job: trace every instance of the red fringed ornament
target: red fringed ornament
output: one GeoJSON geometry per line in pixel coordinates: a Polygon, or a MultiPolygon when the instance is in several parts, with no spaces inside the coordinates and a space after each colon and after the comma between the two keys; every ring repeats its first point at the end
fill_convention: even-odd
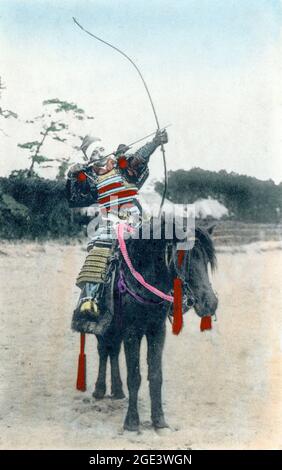
{"type": "Polygon", "coordinates": [[[81,183],[86,181],[87,177],[87,175],[83,172],[82,171],[78,173],[77,176],[77,181],[81,183]]]}
{"type": "Polygon", "coordinates": [[[180,332],[182,328],[183,323],[182,302],[182,283],[181,279],[175,277],[174,282],[174,308],[173,319],[172,330],[173,334],[178,335],[180,332]]]}
{"type": "Polygon", "coordinates": [[[179,266],[180,268],[183,262],[185,251],[183,250],[179,250],[177,253],[178,268],[179,266]]]}
{"type": "MultiPolygon", "coordinates": [[[[181,330],[183,325],[182,296],[182,283],[181,279],[175,277],[174,282],[174,310],[173,317],[172,332],[177,335],[179,334],[181,330]]],[[[184,250],[179,250],[177,253],[177,257],[178,267],[181,267],[184,258],[184,254],[185,254],[184,250]]]]}
{"type": "Polygon", "coordinates": [[[128,162],[126,157],[125,156],[121,156],[118,160],[118,166],[122,169],[124,169],[128,167],[128,162]]]}
{"type": "Polygon", "coordinates": [[[83,393],[86,389],[86,355],[84,351],[85,351],[85,334],[81,333],[80,336],[80,352],[78,360],[78,361],[77,381],[76,386],[77,390],[83,391],[83,393]]]}
{"type": "Polygon", "coordinates": [[[210,330],[212,329],[212,320],[211,316],[205,316],[201,318],[200,329],[201,331],[210,330]]]}

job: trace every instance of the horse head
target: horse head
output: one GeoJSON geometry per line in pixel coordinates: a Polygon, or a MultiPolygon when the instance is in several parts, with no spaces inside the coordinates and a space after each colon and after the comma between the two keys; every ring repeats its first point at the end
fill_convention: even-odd
{"type": "Polygon", "coordinates": [[[213,272],[216,268],[217,263],[214,245],[211,237],[214,227],[214,226],[206,229],[198,226],[196,226],[195,233],[195,242],[193,247],[188,254],[185,272],[185,280],[187,287],[188,303],[189,301],[189,293],[192,293],[193,306],[198,316],[202,317],[216,314],[215,313],[218,305],[218,299],[213,289],[210,279],[210,271],[213,272]]]}
{"type": "Polygon", "coordinates": [[[171,273],[171,277],[180,277],[184,284],[184,293],[187,298],[185,302],[187,308],[194,308],[199,317],[214,315],[218,305],[218,300],[210,281],[210,273],[216,269],[217,264],[214,244],[211,236],[215,225],[207,228],[196,225],[193,237],[194,241],[193,246],[186,250],[180,268],[178,265],[179,242],[185,241],[174,237],[173,241],[167,244],[166,251],[166,263],[171,273]]]}

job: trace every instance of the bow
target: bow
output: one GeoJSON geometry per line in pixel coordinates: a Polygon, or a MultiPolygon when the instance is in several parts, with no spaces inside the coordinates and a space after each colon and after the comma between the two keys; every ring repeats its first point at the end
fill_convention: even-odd
{"type": "MultiPolygon", "coordinates": [[[[73,17],[74,23],[83,31],[95,39],[107,45],[118,52],[128,60],[133,66],[136,70],[138,74],[141,79],[144,86],[151,105],[155,120],[158,132],[160,130],[160,126],[159,121],[153,101],[149,90],[146,82],[139,68],[129,56],[121,50],[115,46],[95,35],[87,30],[73,17]]],[[[159,216],[161,215],[161,211],[163,206],[167,190],[167,169],[165,153],[164,145],[161,143],[161,149],[163,157],[164,175],[164,189],[160,206],[159,212],[159,216]]]]}

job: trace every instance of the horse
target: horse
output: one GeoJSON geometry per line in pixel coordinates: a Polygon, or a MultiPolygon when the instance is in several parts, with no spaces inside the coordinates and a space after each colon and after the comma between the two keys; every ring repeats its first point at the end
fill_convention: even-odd
{"type": "MultiPolygon", "coordinates": [[[[148,375],[151,404],[151,418],[154,428],[168,428],[164,415],[162,403],[162,356],[165,338],[166,324],[166,319],[168,315],[168,302],[161,300],[142,286],[132,275],[123,258],[119,252],[116,271],[116,275],[112,276],[111,292],[107,296],[106,307],[114,309],[113,319],[109,328],[103,336],[98,335],[99,371],[93,395],[96,399],[102,399],[106,392],[106,371],[108,358],[110,358],[111,372],[111,391],[113,399],[120,399],[124,398],[123,386],[120,375],[119,362],[119,355],[122,342],[124,346],[127,370],[127,384],[129,395],[129,402],[124,424],[124,429],[130,431],[138,431],[139,427],[138,400],[138,391],[141,383],[140,364],[140,348],[141,340],[145,336],[147,340],[147,353],[148,375]],[[119,285],[120,273],[127,288],[125,293],[121,294],[119,285]]],[[[212,288],[209,278],[208,264],[213,271],[216,266],[216,255],[214,246],[211,236],[214,227],[204,228],[197,226],[195,230],[195,239],[194,246],[189,250],[184,273],[188,291],[188,298],[193,299],[192,306],[199,317],[214,315],[218,305],[218,299],[212,288]]],[[[177,275],[176,260],[177,239],[169,240],[165,239],[162,229],[162,235],[160,239],[141,239],[129,238],[126,242],[127,250],[136,270],[140,272],[146,281],[165,293],[172,291],[173,280],[177,275]]]]}

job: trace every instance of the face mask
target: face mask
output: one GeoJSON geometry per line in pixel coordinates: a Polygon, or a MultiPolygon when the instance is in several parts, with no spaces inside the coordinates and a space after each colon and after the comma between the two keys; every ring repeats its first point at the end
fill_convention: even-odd
{"type": "Polygon", "coordinates": [[[106,150],[102,147],[96,147],[92,152],[90,158],[90,162],[94,163],[96,167],[102,167],[106,164],[107,160],[108,157],[102,155],[102,153],[106,150]]]}

